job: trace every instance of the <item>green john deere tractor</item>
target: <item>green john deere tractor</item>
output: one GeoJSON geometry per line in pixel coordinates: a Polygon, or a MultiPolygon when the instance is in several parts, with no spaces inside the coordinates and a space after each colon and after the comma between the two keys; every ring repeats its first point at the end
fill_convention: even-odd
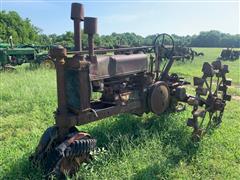
{"type": "Polygon", "coordinates": [[[55,68],[54,61],[49,57],[48,53],[48,49],[50,48],[43,46],[25,45],[17,46],[13,46],[12,38],[10,36],[9,41],[9,43],[0,43],[0,69],[3,70],[11,70],[16,68],[14,66],[23,64],[24,63],[29,63],[32,65],[39,65],[43,67],[51,68],[55,68]]]}

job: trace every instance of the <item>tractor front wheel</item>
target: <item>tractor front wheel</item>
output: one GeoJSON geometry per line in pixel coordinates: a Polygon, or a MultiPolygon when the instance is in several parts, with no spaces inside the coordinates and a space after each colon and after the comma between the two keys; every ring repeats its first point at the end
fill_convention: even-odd
{"type": "Polygon", "coordinates": [[[75,174],[78,170],[80,166],[83,162],[88,162],[92,159],[90,153],[95,148],[96,144],[96,140],[92,138],[89,134],[83,132],[79,132],[75,127],[70,128],[69,131],[61,141],[59,138],[59,128],[56,126],[52,126],[47,129],[42,136],[34,154],[30,157],[30,161],[35,165],[40,165],[47,177],[54,176],[61,179],[63,179],[59,177],[65,177],[65,174],[71,176],[75,174]]]}
{"type": "Polygon", "coordinates": [[[53,60],[51,59],[47,59],[43,60],[40,64],[40,66],[43,68],[50,69],[54,69],[55,68],[55,64],[53,60]]]}

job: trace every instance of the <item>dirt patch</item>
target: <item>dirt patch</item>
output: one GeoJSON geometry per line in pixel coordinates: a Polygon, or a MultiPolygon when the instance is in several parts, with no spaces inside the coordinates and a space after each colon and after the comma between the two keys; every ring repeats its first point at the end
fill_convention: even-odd
{"type": "Polygon", "coordinates": [[[236,85],[232,84],[232,85],[228,87],[230,88],[235,88],[240,89],[240,85],[236,85]]]}
{"type": "Polygon", "coordinates": [[[234,96],[233,94],[232,99],[235,100],[240,101],[240,96],[234,96]]]}

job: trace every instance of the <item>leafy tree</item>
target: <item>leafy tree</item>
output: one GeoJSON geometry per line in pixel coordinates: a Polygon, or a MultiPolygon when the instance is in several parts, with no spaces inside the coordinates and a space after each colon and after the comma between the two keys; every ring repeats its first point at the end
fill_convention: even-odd
{"type": "Polygon", "coordinates": [[[12,36],[15,44],[22,43],[33,43],[37,41],[38,41],[38,35],[40,31],[41,30],[30,23],[32,22],[28,19],[23,19],[14,11],[5,12],[7,11],[1,11],[0,14],[0,26],[1,30],[0,37],[2,40],[7,42],[9,37],[12,36]]]}
{"type": "MultiPolygon", "coordinates": [[[[0,11],[0,42],[8,42],[9,36],[12,36],[15,44],[26,44],[47,45],[60,44],[67,47],[74,47],[73,36],[74,36],[73,32],[68,31],[60,35],[54,34],[46,35],[41,33],[42,31],[31,23],[30,19],[23,19],[19,16],[17,12],[13,11],[5,12],[7,11],[0,11]]],[[[214,30],[202,32],[198,35],[186,36],[179,36],[175,34],[171,34],[174,40],[176,45],[180,45],[196,47],[240,47],[240,34],[232,35],[224,33],[214,30]]],[[[127,33],[113,33],[110,35],[101,35],[96,34],[94,37],[95,44],[97,47],[101,47],[112,48],[122,46],[133,46],[152,45],[153,41],[156,36],[156,34],[143,37],[134,33],[125,32],[127,33]]],[[[81,31],[82,35],[82,39],[83,49],[86,49],[88,45],[87,34],[85,34],[81,31]]],[[[168,43],[170,43],[168,39],[168,43]]]]}

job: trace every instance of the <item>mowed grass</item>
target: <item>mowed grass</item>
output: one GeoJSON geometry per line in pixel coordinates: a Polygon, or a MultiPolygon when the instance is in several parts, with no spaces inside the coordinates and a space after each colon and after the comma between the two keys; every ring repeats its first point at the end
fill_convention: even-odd
{"type": "MultiPolygon", "coordinates": [[[[107,118],[104,120],[79,127],[79,129],[90,133],[93,137],[97,138],[100,151],[94,160],[89,164],[82,166],[75,179],[85,179],[239,179],[240,173],[240,101],[236,98],[227,104],[226,110],[223,118],[223,122],[221,126],[205,136],[201,142],[195,144],[191,140],[191,129],[185,125],[187,118],[191,116],[191,109],[189,106],[186,111],[178,113],[171,113],[167,112],[159,116],[151,114],[146,114],[142,117],[138,117],[126,114],[107,118]]],[[[42,174],[41,170],[31,167],[28,158],[30,154],[34,152],[40,138],[45,129],[54,123],[53,111],[55,111],[57,104],[55,71],[42,69],[30,70],[25,65],[18,68],[16,72],[10,73],[5,72],[0,74],[0,161],[0,179],[42,179],[42,174]]],[[[211,62],[220,54],[221,49],[213,48],[203,48],[195,50],[204,52],[205,56],[196,58],[193,63],[176,63],[171,71],[179,73],[184,76],[187,80],[191,80],[193,76],[201,76],[201,69],[202,63],[206,61],[211,62]]],[[[229,91],[237,97],[240,95],[239,89],[240,85],[239,74],[239,60],[232,62],[226,62],[229,66],[230,72],[227,76],[233,79],[233,86],[229,91]]]]}

